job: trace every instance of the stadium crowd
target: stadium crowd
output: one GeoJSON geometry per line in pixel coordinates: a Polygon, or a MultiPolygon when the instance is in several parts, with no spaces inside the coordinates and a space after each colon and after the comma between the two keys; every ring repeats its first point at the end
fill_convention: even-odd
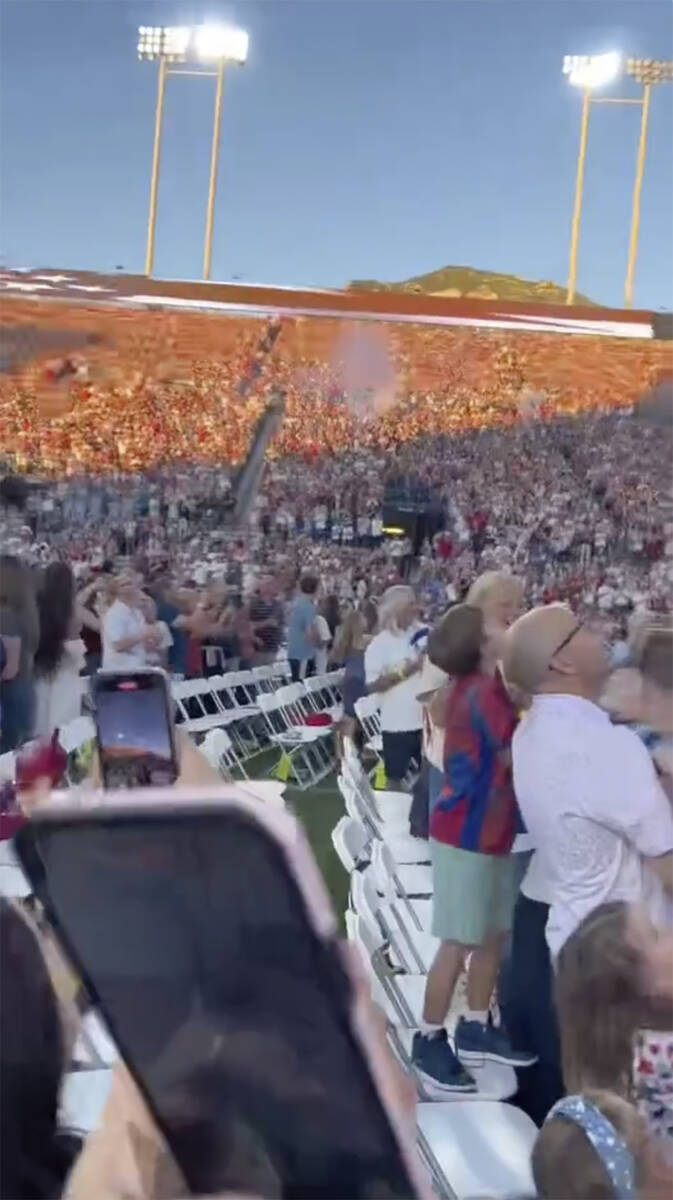
{"type": "MultiPolygon", "coordinates": [[[[80,712],[82,671],[164,665],[175,677],[207,675],[212,667],[268,664],[285,645],[294,679],[333,660],[345,666],[344,707],[353,731],[357,697],[379,695],[384,766],[389,782],[404,788],[414,768],[422,768],[414,800],[432,863],[432,932],[438,943],[427,973],[411,1058],[418,1076],[445,1093],[475,1093],[474,1065],[488,1059],[517,1068],[520,1103],[542,1127],[532,1161],[539,1196],[669,1195],[672,1138],[670,1064],[657,1059],[661,1045],[671,1055],[671,914],[673,830],[667,779],[648,736],[670,740],[670,625],[673,543],[670,431],[644,426],[602,392],[584,405],[559,393],[531,406],[522,403],[519,365],[498,359],[502,390],[449,378],[442,389],[391,394],[344,391],[324,365],[309,362],[310,387],[273,348],[259,360],[252,340],[221,367],[213,400],[214,367],[208,365],[182,390],[173,364],[158,389],[155,375],[102,385],[86,365],[70,364],[81,402],[47,423],[22,383],[3,381],[3,427],[15,438],[13,464],[41,466],[31,488],[5,489],[0,532],[0,749],[13,751],[35,734],[46,739],[80,712]],[[293,393],[245,527],[230,527],[237,466],[272,386],[293,393]],[[443,515],[443,528],[414,552],[409,540],[384,535],[384,495],[392,480],[422,480],[443,515]],[[625,663],[637,674],[639,703],[614,724],[600,704],[611,669],[625,663]],[[459,977],[467,965],[467,1003],[450,1046],[445,1024],[459,977]],[[632,613],[645,612],[649,639],[636,642],[632,613]],[[494,1024],[489,1008],[495,990],[507,1028],[494,1024]],[[517,835],[528,837],[530,849],[514,852],[517,835]],[[106,403],[125,389],[123,409],[106,403]]],[[[18,1102],[9,1147],[22,1195],[53,1195],[64,1164],[50,1151],[55,1102],[24,1147],[18,1102]],[[33,1186],[31,1154],[45,1173],[45,1187],[33,1186]]],[[[421,357],[425,371],[447,369],[436,338],[426,338],[421,357]]],[[[35,953],[23,945],[13,959],[36,978],[35,953]]],[[[36,1120],[34,1097],[20,1096],[29,1121],[36,1120]]],[[[2,1006],[18,1021],[17,991],[2,1006]]]]}

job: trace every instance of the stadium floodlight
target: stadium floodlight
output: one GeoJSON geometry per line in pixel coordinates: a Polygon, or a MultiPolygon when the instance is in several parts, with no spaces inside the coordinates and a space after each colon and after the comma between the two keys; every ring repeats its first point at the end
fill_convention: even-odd
{"type": "Polygon", "coordinates": [[[247,60],[249,36],[245,30],[231,26],[218,24],[193,26],[141,26],[138,30],[137,54],[140,59],[151,60],[164,58],[169,62],[183,63],[189,61],[214,62],[224,61],[243,65],[247,60]]]}
{"type": "Polygon", "coordinates": [[[626,73],[644,86],[673,81],[673,61],[628,58],[626,62],[626,73]]]}
{"type": "Polygon", "coordinates": [[[246,63],[248,53],[249,37],[246,31],[235,27],[220,25],[203,25],[195,28],[193,32],[193,46],[196,57],[202,61],[218,61],[223,60],[241,65],[246,63]]]}
{"type": "Polygon", "coordinates": [[[140,26],[138,30],[137,53],[140,60],[151,61],[158,60],[159,68],[151,181],[145,271],[149,277],[153,268],[160,153],[166,76],[172,74],[216,76],[216,86],[213,130],[203,267],[203,279],[211,278],[212,242],[219,150],[224,69],[226,64],[243,65],[248,60],[249,34],[242,29],[224,24],[204,24],[192,26],[140,26]],[[194,62],[201,69],[183,70],[174,65],[194,62]],[[217,68],[212,71],[204,70],[202,65],[212,64],[217,68]]]}
{"type": "Polygon", "coordinates": [[[618,51],[613,51],[597,55],[577,55],[565,56],[563,64],[563,73],[568,76],[569,82],[573,85],[588,90],[593,90],[606,85],[618,77],[622,69],[622,58],[618,51]]]}

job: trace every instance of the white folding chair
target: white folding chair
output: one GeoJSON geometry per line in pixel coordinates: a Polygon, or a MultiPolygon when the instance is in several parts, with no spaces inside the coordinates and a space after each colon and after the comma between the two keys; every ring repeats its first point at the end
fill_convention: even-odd
{"type": "Polygon", "coordinates": [[[373,868],[366,867],[353,872],[351,879],[351,901],[353,909],[373,924],[377,922],[385,940],[390,946],[394,960],[405,972],[426,974],[433,962],[439,945],[439,940],[430,934],[410,927],[408,922],[398,921],[398,911],[394,905],[382,901],[377,892],[373,868]]]}
{"type": "Polygon", "coordinates": [[[270,741],[281,749],[288,759],[288,776],[292,775],[299,789],[304,790],[315,785],[331,771],[333,766],[333,741],[331,727],[315,727],[301,724],[302,714],[296,703],[299,695],[296,689],[302,685],[292,685],[272,694],[263,694],[258,697],[259,708],[265,719],[270,741]]]}
{"type": "Polygon", "coordinates": [[[364,917],[360,913],[356,913],[354,925],[355,939],[365,960],[369,961],[371,969],[388,999],[390,1011],[395,1013],[394,1024],[415,1029],[421,1024],[426,982],[426,976],[419,973],[413,974],[397,973],[391,965],[386,956],[386,945],[378,925],[364,917]]]}
{"type": "Polygon", "coordinates": [[[396,862],[387,844],[382,841],[374,841],[372,851],[372,860],[381,890],[386,894],[391,882],[398,895],[409,898],[431,897],[433,889],[432,868],[424,864],[400,864],[396,862]]]}
{"type": "Polygon", "coordinates": [[[264,725],[259,719],[260,709],[257,703],[248,703],[250,692],[245,689],[255,687],[251,672],[231,672],[224,675],[211,676],[209,682],[216,705],[226,718],[226,724],[242,760],[246,760],[260,751],[263,747],[263,739],[260,735],[264,725]],[[240,676],[243,676],[242,693],[237,692],[240,676]]]}
{"type": "Polygon", "coordinates": [[[539,1131],[529,1116],[514,1106],[479,1097],[473,1100],[463,1096],[459,1101],[446,1103],[420,1103],[416,1110],[417,1136],[425,1158],[444,1195],[463,1200],[479,1196],[506,1200],[511,1197],[536,1196],[531,1167],[532,1149],[539,1131]]]}
{"type": "Polygon", "coordinates": [[[364,749],[374,756],[375,761],[370,771],[370,775],[374,773],[381,762],[382,764],[383,744],[380,716],[380,702],[376,693],[362,697],[355,701],[354,709],[364,737],[364,749]]]}
{"type": "Polygon", "coordinates": [[[269,692],[273,690],[274,670],[273,665],[260,665],[252,669],[252,675],[257,691],[269,692]]]}
{"type": "MultiPolygon", "coordinates": [[[[372,844],[372,865],[374,866],[377,888],[386,899],[398,899],[400,907],[404,910],[412,924],[419,930],[430,930],[432,918],[432,902],[430,898],[418,898],[418,893],[410,894],[405,885],[406,876],[401,878],[399,872],[414,871],[429,872],[431,885],[431,870],[426,867],[398,867],[384,842],[374,840],[372,844]]],[[[419,882],[423,886],[427,886],[429,876],[425,873],[419,882]]],[[[417,883],[416,878],[410,882],[417,883]]]]}
{"type": "Polygon", "coordinates": [[[407,832],[391,831],[364,803],[361,795],[348,779],[339,774],[337,782],[343,798],[347,813],[353,817],[363,821],[374,837],[385,841],[389,847],[395,861],[402,864],[419,863],[429,863],[429,843],[425,840],[416,838],[407,832]]]}
{"type": "Polygon", "coordinates": [[[227,780],[235,780],[237,773],[247,778],[244,764],[227,730],[219,728],[209,731],[199,748],[211,765],[227,780]]]}
{"type": "Polygon", "coordinates": [[[329,675],[307,677],[303,682],[303,686],[310,709],[315,712],[328,712],[333,721],[339,721],[343,715],[343,705],[339,702],[335,701],[332,689],[328,685],[329,675]]]}
{"type": "Polygon", "coordinates": [[[331,838],[335,850],[346,872],[350,875],[359,869],[362,865],[370,863],[369,842],[367,832],[363,825],[347,816],[342,816],[332,831],[331,838]]]}
{"type": "Polygon", "coordinates": [[[409,793],[385,790],[375,791],[372,787],[366,772],[356,752],[351,739],[345,738],[341,769],[344,776],[357,791],[367,808],[377,820],[387,827],[396,827],[396,832],[408,832],[412,797],[409,793]]]}
{"type": "Polygon", "coordinates": [[[218,705],[208,680],[201,678],[192,680],[173,681],[171,689],[182,727],[189,733],[205,733],[212,729],[228,725],[228,717],[218,705]]]}

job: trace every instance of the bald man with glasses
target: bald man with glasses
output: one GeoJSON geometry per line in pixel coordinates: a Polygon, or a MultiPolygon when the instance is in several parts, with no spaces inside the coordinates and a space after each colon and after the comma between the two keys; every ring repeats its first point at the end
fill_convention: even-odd
{"type": "Polygon", "coordinates": [[[508,681],[533,696],[531,708],[513,735],[512,750],[514,786],[521,813],[537,853],[532,868],[545,876],[551,900],[546,935],[552,958],[586,914],[603,902],[617,899],[644,904],[656,926],[672,925],[673,861],[673,813],[647,751],[636,734],[624,726],[614,725],[598,703],[610,668],[608,648],[601,625],[591,620],[578,620],[565,605],[555,604],[533,610],[514,622],[507,635],[503,666],[508,681]]]}
{"type": "Polygon", "coordinates": [[[603,625],[592,618],[579,619],[564,605],[556,604],[534,609],[513,623],[506,636],[503,664],[507,681],[532,697],[531,707],[517,727],[512,740],[513,783],[517,800],[534,852],[522,883],[514,915],[510,961],[500,981],[500,1004],[513,1047],[537,1053],[538,1063],[519,1075],[519,1103],[539,1125],[563,1091],[559,1035],[553,1002],[553,962],[564,942],[587,913],[604,901],[622,899],[644,903],[656,925],[665,926],[671,921],[673,880],[673,816],[647,751],[638,736],[625,726],[615,726],[598,703],[610,668],[603,625]]]}

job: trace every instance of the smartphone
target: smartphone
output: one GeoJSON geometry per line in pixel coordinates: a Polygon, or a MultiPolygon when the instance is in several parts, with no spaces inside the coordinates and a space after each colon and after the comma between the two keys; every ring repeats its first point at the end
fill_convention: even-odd
{"type": "Polygon", "coordinates": [[[17,855],[61,942],[108,1027],[193,1195],[227,1192],[264,1197],[339,1198],[428,1197],[414,1145],[398,1103],[386,1049],[359,1018],[327,894],[307,844],[294,818],[246,797],[177,790],[116,795],[95,809],[60,811],[60,800],[42,811],[16,836],[17,855]]]}
{"type": "Polygon", "coordinates": [[[174,729],[173,703],[166,674],[160,669],[150,668],[131,672],[99,672],[94,676],[92,688],[98,747],[103,784],[106,789],[166,786],[176,781],[179,771],[174,729]]]}

